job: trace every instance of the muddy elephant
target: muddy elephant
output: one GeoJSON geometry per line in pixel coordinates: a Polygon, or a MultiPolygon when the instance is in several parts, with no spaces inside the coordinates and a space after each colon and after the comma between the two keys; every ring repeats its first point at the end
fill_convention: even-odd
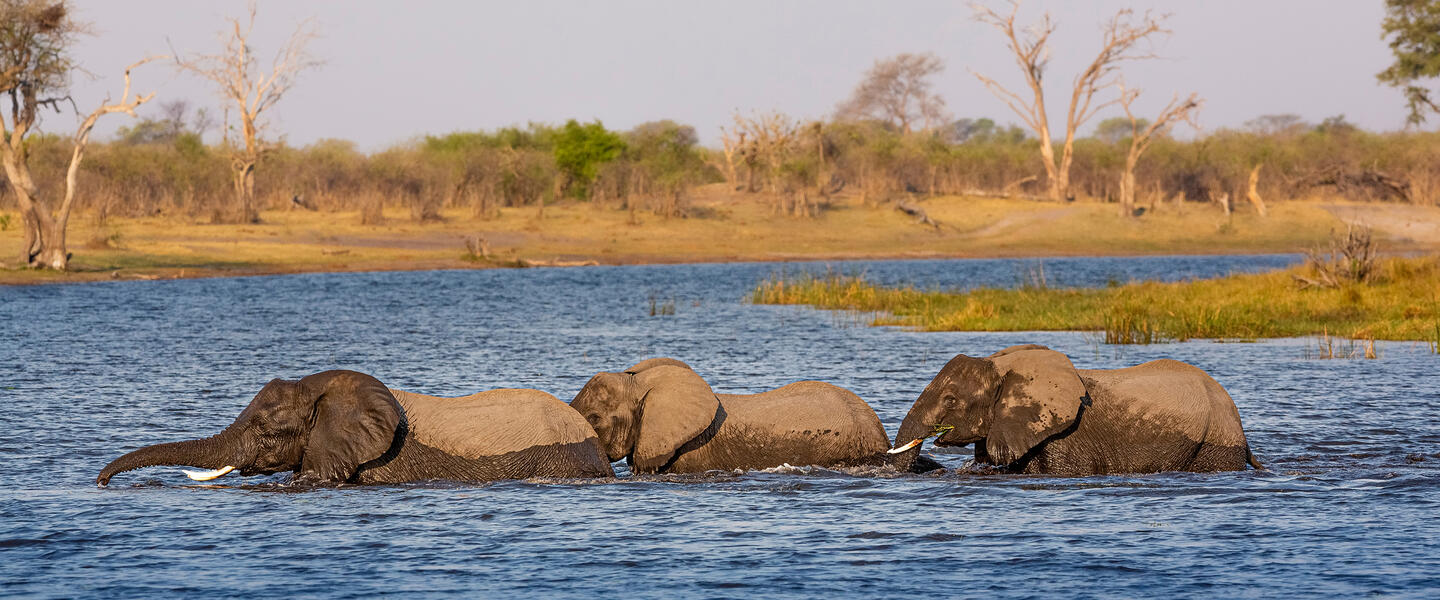
{"type": "Polygon", "coordinates": [[[1202,369],[1174,360],[1158,360],[1119,370],[1077,370],[1065,355],[1038,345],[1013,346],[982,359],[959,355],[948,362],[924,390],[903,421],[893,451],[907,457],[917,454],[922,440],[937,433],[936,446],[963,446],[974,442],[976,462],[1025,473],[1071,475],[1173,471],[1219,471],[1244,469],[1247,464],[1260,468],[1248,445],[1237,409],[1227,392],[1202,369]]]}
{"type": "Polygon", "coordinates": [[[863,400],[846,389],[818,381],[802,381],[754,395],[715,394],[707,383],[686,364],[673,358],[649,359],[621,372],[598,373],[587,382],[570,404],[595,428],[602,448],[612,461],[625,459],[636,474],[700,472],[715,469],[761,469],[784,465],[842,466],[885,462],[889,441],[879,418],[863,400]]]}
{"type": "Polygon", "coordinates": [[[389,389],[376,378],[359,372],[336,370],[311,375],[296,381],[275,379],[265,385],[231,425],[212,437],[143,447],[118,458],[103,468],[96,483],[104,487],[116,473],[157,465],[195,466],[213,471],[187,474],[196,480],[209,480],[233,471],[247,476],[293,471],[297,481],[321,484],[357,483],[372,484],[433,480],[476,481],[536,477],[613,477],[593,430],[578,413],[550,394],[536,390],[512,389],[493,390],[457,398],[442,398],[389,389]]]}

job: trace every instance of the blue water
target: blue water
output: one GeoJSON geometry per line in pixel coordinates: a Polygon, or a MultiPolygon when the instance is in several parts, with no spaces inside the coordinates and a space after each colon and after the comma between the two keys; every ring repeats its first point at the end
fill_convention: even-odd
{"type": "MultiPolygon", "coordinates": [[[[1440,580],[1440,359],[1409,343],[1380,344],[1380,360],[1306,360],[1306,340],[1113,347],[1086,333],[923,333],[862,326],[863,318],[796,307],[753,306],[744,302],[752,285],[779,270],[864,272],[871,280],[939,288],[1015,284],[1037,270],[1040,260],[949,260],[812,264],[750,264],[313,275],[0,288],[0,595],[47,597],[478,596],[589,598],[897,596],[1337,596],[1437,597],[1440,580]],[[1265,472],[1057,478],[947,472],[937,476],[801,469],[669,478],[557,481],[294,490],[281,477],[226,477],[219,486],[197,485],[169,467],[120,474],[107,489],[95,488],[94,476],[106,462],[140,445],[208,435],[227,425],[266,381],[334,368],[368,371],[394,387],[447,396],[500,387],[535,387],[568,400],[592,374],[663,354],[685,359],[723,392],[755,392],[800,379],[824,379],[852,389],[872,404],[891,432],[938,368],[955,353],[980,354],[1033,341],[1067,352],[1081,368],[1111,368],[1168,356],[1204,367],[1232,393],[1265,472]],[[650,299],[675,302],[674,316],[650,316],[650,299]]],[[[1297,261],[1295,256],[1045,259],[1050,285],[1096,285],[1139,278],[1180,279],[1273,268],[1297,261]]],[[[967,451],[936,456],[951,467],[965,464],[967,451]]]]}

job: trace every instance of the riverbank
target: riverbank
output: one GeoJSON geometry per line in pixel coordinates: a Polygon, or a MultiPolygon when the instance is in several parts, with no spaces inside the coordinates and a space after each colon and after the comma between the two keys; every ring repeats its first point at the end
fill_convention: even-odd
{"type": "Polygon", "coordinates": [[[1193,338],[1246,339],[1322,335],[1364,340],[1423,341],[1440,352],[1440,256],[1412,258],[1381,259],[1372,282],[1327,289],[1302,287],[1295,276],[1314,278],[1308,265],[1278,271],[1175,283],[1144,281],[1098,288],[1061,289],[1032,284],[1015,289],[983,288],[962,292],[880,287],[859,276],[839,274],[768,280],[753,290],[752,301],[758,304],[798,304],[820,308],[878,313],[870,324],[907,326],[930,331],[1102,331],[1107,343],[1131,344],[1189,340],[1193,338]]]}
{"type": "Polygon", "coordinates": [[[1227,218],[1215,205],[1165,206],[1134,220],[1117,216],[1114,205],[1094,203],[1056,203],[946,196],[914,201],[938,226],[924,225],[889,205],[867,206],[857,198],[840,198],[815,218],[776,216],[762,197],[732,195],[713,186],[700,191],[687,218],[666,218],[574,203],[555,206],[502,209],[496,219],[476,219],[465,209],[444,210],[441,220],[418,224],[399,208],[391,208],[383,225],[362,225],[359,212],[268,211],[256,225],[212,225],[197,217],[112,218],[103,224],[87,214],[74,218],[69,234],[73,271],[58,273],[14,268],[24,238],[14,222],[0,234],[0,284],[233,276],[309,272],[488,268],[522,266],[915,258],[1013,257],[1297,252],[1313,245],[1348,220],[1374,220],[1387,251],[1440,249],[1439,208],[1373,204],[1275,203],[1266,219],[1245,211],[1227,218]]]}

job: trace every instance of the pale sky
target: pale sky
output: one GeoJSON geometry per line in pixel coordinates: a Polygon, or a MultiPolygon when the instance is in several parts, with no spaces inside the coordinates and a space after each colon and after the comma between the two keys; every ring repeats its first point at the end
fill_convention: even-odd
{"type": "MultiPolygon", "coordinates": [[[[1017,88],[1024,84],[997,31],[973,21],[968,3],[957,1],[866,2],[818,0],[696,2],[624,1],[424,2],[261,0],[253,47],[267,60],[302,19],[313,18],[322,36],[310,48],[325,66],[308,74],[271,115],[273,130],[297,146],[325,138],[353,139],[364,150],[375,150],[419,136],[527,123],[599,119],[612,129],[627,129],[645,121],[669,118],[695,126],[706,144],[714,144],[733,111],[778,110],[799,118],[827,117],[876,59],[904,52],[934,52],[947,63],[936,87],[956,117],[990,117],[1001,123],[1020,121],[967,71],[973,69],[1017,88]]],[[[1031,1],[1024,2],[1021,21],[1030,22],[1047,9],[1058,21],[1047,91],[1052,123],[1062,121],[1071,78],[1099,49],[1099,24],[1121,7],[1169,12],[1172,35],[1156,48],[1166,59],[1126,65],[1126,83],[1145,90],[1139,109],[1151,114],[1175,93],[1197,92],[1207,100],[1199,121],[1207,130],[1237,126],[1261,114],[1296,113],[1313,123],[1337,113],[1370,130],[1393,130],[1405,124],[1401,93],[1377,84],[1374,75],[1390,62],[1389,50],[1380,38],[1381,0],[1031,1]]],[[[93,77],[76,76],[72,93],[84,113],[120,90],[123,66],[151,53],[218,52],[225,17],[245,13],[245,3],[166,0],[80,0],[76,17],[93,24],[96,35],[82,40],[74,55],[93,77]]],[[[221,99],[205,82],[153,63],[135,72],[135,89],[159,94],[140,114],[156,116],[161,101],[184,99],[210,107],[218,117],[221,99]]],[[[46,115],[46,131],[69,134],[69,116],[46,115]]],[[[96,132],[104,137],[131,120],[119,115],[106,117],[96,132]]]]}

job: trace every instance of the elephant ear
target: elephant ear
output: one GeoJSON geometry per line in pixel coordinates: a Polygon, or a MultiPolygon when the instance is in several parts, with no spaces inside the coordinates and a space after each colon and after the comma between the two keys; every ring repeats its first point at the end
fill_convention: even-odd
{"type": "Polygon", "coordinates": [[[671,461],[681,447],[707,430],[714,420],[720,406],[718,398],[708,384],[690,369],[670,365],[662,365],[644,370],[636,376],[638,388],[645,391],[642,403],[639,434],[632,456],[632,464],[636,472],[647,473],[657,472],[671,461]]]}
{"type": "Polygon", "coordinates": [[[352,478],[361,464],[382,457],[394,444],[397,434],[406,423],[402,408],[386,386],[374,377],[353,371],[329,371],[302,379],[300,383],[316,397],[313,424],[301,463],[300,477],[332,482],[345,482],[352,478]]]}
{"type": "Polygon", "coordinates": [[[998,397],[992,410],[990,427],[986,442],[986,450],[996,464],[1009,464],[1019,460],[1041,443],[1075,424],[1083,405],[1088,404],[1088,397],[1082,381],[1069,359],[1061,353],[1045,349],[1024,349],[1010,352],[993,359],[1003,376],[998,397]]]}

